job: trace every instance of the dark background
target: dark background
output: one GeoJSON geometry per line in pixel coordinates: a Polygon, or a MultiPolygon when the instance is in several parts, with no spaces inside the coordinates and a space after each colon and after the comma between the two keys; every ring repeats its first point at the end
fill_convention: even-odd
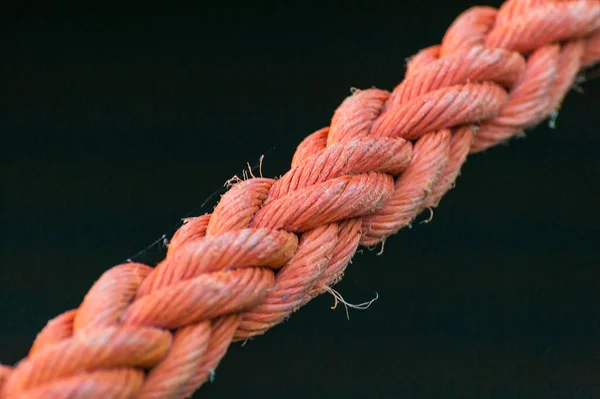
{"type": "MultiPolygon", "coordinates": [[[[266,153],[263,169],[266,176],[278,176],[287,170],[294,149],[304,136],[329,123],[333,111],[353,87],[393,88],[403,77],[405,58],[424,47],[439,42],[452,20],[473,2],[457,1],[441,5],[432,0],[409,4],[374,2],[360,6],[339,3],[290,5],[275,3],[236,8],[232,2],[193,10],[173,6],[103,9],[71,5],[21,5],[5,12],[0,27],[0,105],[2,196],[2,251],[0,265],[0,361],[11,364],[24,357],[36,334],[50,318],[79,304],[88,288],[106,269],[130,257],[169,230],[229,178],[266,153]]],[[[207,398],[339,398],[533,397],[588,398],[600,396],[599,296],[600,176],[600,78],[584,84],[585,93],[570,93],[553,131],[543,124],[521,139],[469,158],[455,189],[446,196],[429,225],[417,224],[388,240],[382,257],[368,251],[356,256],[343,281],[335,287],[349,302],[358,303],[380,296],[368,311],[351,310],[347,321],[342,307],[332,311],[333,297],[326,295],[316,299],[286,322],[243,346],[234,343],[217,371],[214,384],[206,384],[197,396],[207,398]]]]}

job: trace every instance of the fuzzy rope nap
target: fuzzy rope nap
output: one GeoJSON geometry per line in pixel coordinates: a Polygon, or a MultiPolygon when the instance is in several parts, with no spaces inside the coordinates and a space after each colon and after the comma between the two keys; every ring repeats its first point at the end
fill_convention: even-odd
{"type": "Polygon", "coordinates": [[[600,1],[509,0],[498,10],[487,7],[472,7],[457,18],[438,45],[424,49],[410,60],[404,80],[391,92],[377,89],[359,90],[345,100],[334,113],[330,126],[312,133],[297,148],[290,170],[278,180],[259,177],[238,182],[223,196],[213,213],[188,220],[173,237],[166,258],[155,268],[136,263],[121,264],[105,272],[91,288],[79,308],[64,313],[49,322],[39,334],[26,358],[13,367],[0,366],[0,398],[181,398],[191,395],[213,373],[231,342],[262,334],[339,280],[359,245],[373,246],[411,222],[423,209],[436,206],[458,175],[467,155],[502,143],[555,113],[579,71],[600,60],[600,1]]]}

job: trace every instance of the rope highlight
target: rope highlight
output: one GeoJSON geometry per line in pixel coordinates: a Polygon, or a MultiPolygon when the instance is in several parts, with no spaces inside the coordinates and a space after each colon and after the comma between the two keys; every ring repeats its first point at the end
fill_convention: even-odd
{"type": "Polygon", "coordinates": [[[125,263],[109,269],[93,285],[79,307],[53,318],[39,333],[26,358],[13,367],[0,365],[0,398],[187,398],[212,375],[231,343],[262,334],[340,280],[357,247],[376,245],[412,222],[422,210],[435,207],[452,186],[468,156],[504,142],[555,114],[580,71],[600,61],[600,0],[509,0],[498,9],[474,6],[459,16],[446,32],[440,44],[426,48],[410,59],[404,80],[390,92],[379,89],[356,90],[335,110],[330,125],[309,135],[297,147],[289,171],[278,180],[256,176],[234,183],[210,214],[188,219],[171,240],[166,257],[155,269],[140,263],[125,263]]]}

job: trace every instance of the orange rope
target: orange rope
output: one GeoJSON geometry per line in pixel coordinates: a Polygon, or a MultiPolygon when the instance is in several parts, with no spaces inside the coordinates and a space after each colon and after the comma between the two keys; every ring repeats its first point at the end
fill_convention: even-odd
{"type": "Polygon", "coordinates": [[[154,269],[139,263],[121,264],[105,272],[89,291],[79,308],[58,315],[39,333],[27,357],[14,367],[0,366],[0,398],[127,398],[183,398],[196,391],[215,369],[231,342],[261,334],[338,281],[359,245],[373,246],[411,222],[424,208],[435,207],[457,177],[467,155],[501,143],[541,121],[556,111],[579,71],[600,60],[600,1],[509,0],[498,10],[488,7],[473,7],[458,17],[443,37],[442,44],[426,48],[410,60],[405,79],[391,92],[377,89],[359,90],[345,100],[334,113],[330,126],[310,134],[298,147],[289,170],[281,179],[253,178],[236,183],[221,199],[213,213],[189,220],[174,236],[165,259],[154,269]]]}

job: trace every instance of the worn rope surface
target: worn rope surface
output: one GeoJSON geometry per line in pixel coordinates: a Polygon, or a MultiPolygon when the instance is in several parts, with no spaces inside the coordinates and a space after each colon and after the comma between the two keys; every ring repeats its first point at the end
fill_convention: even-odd
{"type": "Polygon", "coordinates": [[[495,146],[545,119],[557,110],[579,71],[600,60],[600,1],[509,0],[498,10],[488,7],[473,7],[458,17],[446,33],[441,44],[424,49],[410,60],[404,81],[391,92],[375,89],[356,91],[335,110],[330,126],[312,133],[298,146],[289,171],[279,179],[253,178],[238,182],[223,196],[213,212],[187,221],[172,238],[166,258],[155,268],[136,263],[118,265],[104,273],[87,294],[80,307],[57,316],[40,332],[27,357],[14,367],[0,366],[0,398],[181,398],[191,395],[214,371],[231,342],[261,334],[340,279],[358,245],[373,246],[411,222],[425,208],[434,207],[453,184],[468,154],[495,146]]]}

